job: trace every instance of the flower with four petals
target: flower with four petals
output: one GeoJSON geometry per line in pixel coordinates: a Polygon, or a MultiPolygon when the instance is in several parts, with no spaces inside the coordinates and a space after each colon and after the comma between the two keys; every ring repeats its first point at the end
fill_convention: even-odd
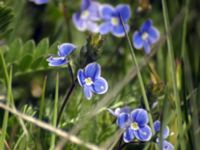
{"type": "MultiPolygon", "coordinates": [[[[162,146],[163,148],[161,149],[166,150],[174,150],[174,147],[170,142],[166,141],[166,139],[169,135],[170,131],[169,133],[169,127],[168,126],[164,128],[162,134],[162,141],[163,139],[162,146]]],[[[154,123],[154,129],[157,134],[160,132],[161,128],[161,124],[159,120],[156,120],[154,123]]],[[[158,141],[160,140],[158,136],[156,139],[156,141],[159,145],[160,142],[158,141]]]]}
{"type": "Polygon", "coordinates": [[[99,27],[97,23],[93,21],[97,21],[100,20],[99,12],[99,8],[100,4],[97,2],[93,0],[82,0],[82,3],[80,12],[77,12],[73,14],[72,19],[75,26],[79,31],[85,31],[87,30],[96,33],[99,31],[99,27]]]}
{"type": "Polygon", "coordinates": [[[116,6],[116,8],[108,4],[102,4],[100,8],[100,14],[101,18],[105,21],[99,26],[99,33],[103,35],[108,33],[110,32],[114,35],[118,37],[121,37],[125,35],[124,29],[121,21],[120,16],[121,15],[122,20],[123,20],[126,32],[130,31],[129,30],[129,25],[127,23],[131,16],[131,10],[129,5],[125,4],[120,4],[116,6]]]}
{"type": "Polygon", "coordinates": [[[96,94],[103,94],[107,92],[108,88],[108,84],[106,80],[102,77],[101,76],[101,66],[98,64],[94,62],[89,64],[83,69],[79,69],[77,75],[78,80],[79,84],[83,87],[83,91],[85,96],[89,101],[92,97],[93,93],[96,94]]]}
{"type": "Polygon", "coordinates": [[[116,122],[119,127],[123,129],[125,129],[125,131],[123,135],[123,141],[127,143],[133,141],[134,138],[138,139],[140,141],[148,141],[150,140],[152,136],[152,132],[151,129],[148,124],[149,121],[147,111],[143,109],[139,108],[138,108],[129,113],[125,113],[125,112],[120,113],[117,117],[117,121],[116,122]]]}
{"type": "Polygon", "coordinates": [[[49,67],[50,66],[60,66],[68,63],[68,59],[67,58],[76,48],[76,46],[70,43],[64,43],[58,46],[58,56],[51,56],[47,59],[49,67]]]}
{"type": "Polygon", "coordinates": [[[153,21],[149,19],[143,23],[139,31],[135,31],[133,35],[132,40],[133,44],[136,49],[140,49],[144,48],[145,53],[148,54],[151,52],[151,45],[157,42],[160,36],[159,32],[154,26],[153,28],[152,22],[153,21]]]}

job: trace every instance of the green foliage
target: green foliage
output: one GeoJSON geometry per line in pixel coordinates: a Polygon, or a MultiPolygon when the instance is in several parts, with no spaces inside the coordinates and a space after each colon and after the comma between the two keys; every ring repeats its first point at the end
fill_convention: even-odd
{"type": "Polygon", "coordinates": [[[9,30],[8,27],[13,18],[12,11],[11,9],[4,6],[0,4],[0,39],[2,39],[7,33],[8,35],[9,30]]]}
{"type": "Polygon", "coordinates": [[[53,53],[53,51],[57,50],[57,46],[56,48],[55,45],[52,45],[52,47],[49,47],[49,40],[46,38],[38,42],[40,43],[36,45],[34,41],[32,40],[30,40],[24,43],[23,42],[21,39],[17,39],[13,41],[10,45],[11,46],[6,45],[0,48],[0,50],[4,52],[5,60],[7,62],[7,66],[13,66],[14,70],[14,76],[17,75],[19,75],[31,72],[37,72],[37,71],[49,69],[46,59],[50,53],[53,53]]]}

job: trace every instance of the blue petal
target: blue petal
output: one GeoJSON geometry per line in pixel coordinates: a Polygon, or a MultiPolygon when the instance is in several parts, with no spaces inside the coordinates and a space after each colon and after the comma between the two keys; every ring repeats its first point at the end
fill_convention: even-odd
{"type": "Polygon", "coordinates": [[[160,37],[160,33],[159,32],[156,28],[152,27],[150,27],[148,31],[149,39],[151,44],[152,44],[158,41],[159,37],[160,37]]]}
{"type": "MultiPolygon", "coordinates": [[[[122,25],[118,25],[120,26],[113,26],[113,28],[111,32],[113,32],[111,33],[117,37],[121,37],[125,36],[125,34],[124,29],[122,25]]],[[[128,34],[129,31],[129,25],[127,24],[125,24],[125,29],[128,34]]]]}
{"type": "Polygon", "coordinates": [[[112,16],[112,15],[115,11],[115,10],[112,6],[108,4],[103,4],[105,5],[101,5],[100,10],[100,15],[102,19],[106,20],[110,20],[112,16]]]}
{"type": "Polygon", "coordinates": [[[84,82],[85,78],[84,73],[82,69],[79,69],[77,73],[77,78],[80,85],[83,86],[85,82],[85,80],[84,82]]]}
{"type": "Polygon", "coordinates": [[[68,63],[68,60],[64,57],[54,57],[52,56],[48,58],[47,61],[49,62],[48,65],[51,66],[60,66],[68,63]]]}
{"type": "Polygon", "coordinates": [[[107,92],[108,88],[108,84],[106,80],[104,78],[100,77],[99,78],[95,80],[93,86],[92,84],[93,90],[96,94],[103,94],[107,92]]]}
{"type": "Polygon", "coordinates": [[[98,33],[99,31],[99,27],[97,23],[90,21],[88,21],[87,24],[87,30],[93,33],[98,33]]]}
{"type": "Polygon", "coordinates": [[[152,25],[152,20],[149,19],[145,21],[142,25],[140,29],[142,33],[144,32],[148,32],[149,29],[152,25]]]}
{"type": "Polygon", "coordinates": [[[115,108],[117,109],[113,110],[109,108],[107,110],[114,116],[118,116],[118,114],[121,114],[117,112],[120,111],[120,108],[115,108]]]}
{"type": "Polygon", "coordinates": [[[127,106],[126,106],[122,108],[117,108],[113,111],[112,109],[108,109],[109,112],[113,115],[117,117],[118,116],[122,113],[128,113],[126,114],[130,113],[131,109],[127,106]]]}
{"type": "Polygon", "coordinates": [[[31,1],[38,5],[40,5],[48,3],[48,0],[29,0],[31,1]]]}
{"type": "Polygon", "coordinates": [[[86,21],[85,21],[80,18],[80,13],[75,13],[74,15],[73,13],[72,19],[73,23],[78,30],[81,31],[85,31],[87,28],[86,21]]]}
{"type": "Polygon", "coordinates": [[[137,32],[134,32],[132,39],[133,44],[136,49],[141,49],[143,46],[143,41],[141,37],[140,32],[136,31],[137,32]]]}
{"type": "Polygon", "coordinates": [[[59,51],[58,52],[58,56],[62,57],[63,56],[64,57],[65,55],[65,57],[69,55],[74,49],[75,51],[76,46],[70,43],[64,43],[58,46],[59,51]]]}
{"type": "Polygon", "coordinates": [[[160,132],[160,127],[161,129],[160,125],[161,125],[159,120],[156,120],[154,123],[154,128],[155,132],[160,132]]]}
{"type": "Polygon", "coordinates": [[[83,88],[84,93],[85,96],[89,101],[92,97],[92,91],[90,86],[84,85],[84,88],[83,86],[84,89],[83,88]]]}
{"type": "Polygon", "coordinates": [[[99,78],[101,73],[101,69],[100,65],[94,62],[95,63],[92,63],[88,64],[85,68],[85,76],[87,77],[91,77],[94,82],[95,80],[95,79],[99,78]]]}
{"type": "Polygon", "coordinates": [[[124,22],[126,22],[130,19],[131,15],[131,10],[129,5],[123,4],[121,4],[116,7],[116,11],[120,14],[124,22]]]}
{"type": "Polygon", "coordinates": [[[91,4],[91,0],[82,0],[81,9],[82,11],[87,9],[90,5],[91,4]]]}
{"type": "Polygon", "coordinates": [[[137,122],[139,127],[145,126],[148,122],[149,120],[148,119],[148,115],[146,110],[142,109],[138,108],[140,109],[136,109],[131,112],[131,116],[132,122],[137,122]]]}
{"type": "Polygon", "coordinates": [[[150,140],[152,136],[152,132],[150,127],[147,125],[143,126],[145,127],[139,128],[139,129],[134,131],[134,134],[137,139],[141,141],[149,141],[150,140]]]}
{"type": "Polygon", "coordinates": [[[151,51],[151,47],[150,43],[146,40],[145,42],[144,40],[144,50],[146,54],[149,54],[151,51]]]}
{"type": "Polygon", "coordinates": [[[131,142],[134,138],[134,132],[131,128],[127,128],[124,133],[123,135],[123,139],[125,143],[127,143],[131,142]]]}
{"type": "MultiPolygon", "coordinates": [[[[165,140],[164,140],[162,144],[163,144],[162,147],[163,147],[162,150],[174,150],[174,146],[169,142],[165,140]]],[[[158,142],[158,144],[159,144],[159,143],[158,142]]]]}
{"type": "Polygon", "coordinates": [[[120,109],[120,113],[130,113],[131,111],[130,107],[126,106],[120,109]]]}
{"type": "Polygon", "coordinates": [[[89,13],[89,19],[93,21],[99,21],[101,19],[100,16],[99,12],[100,10],[100,4],[96,2],[91,2],[91,4],[88,9],[89,13]]]}
{"type": "Polygon", "coordinates": [[[104,35],[110,32],[112,28],[112,26],[110,22],[104,22],[106,23],[102,23],[99,28],[99,33],[103,35],[104,35]]]}
{"type": "Polygon", "coordinates": [[[122,113],[117,116],[116,124],[121,128],[125,128],[130,125],[129,114],[125,113],[122,113]]]}
{"type": "MultiPolygon", "coordinates": [[[[161,124],[159,120],[156,120],[154,123],[154,128],[155,132],[160,132],[161,128],[161,124]]],[[[163,133],[163,137],[161,138],[166,139],[169,135],[169,130],[168,126],[164,128],[163,133]]],[[[158,139],[159,139],[159,138],[158,137],[158,139]]]]}

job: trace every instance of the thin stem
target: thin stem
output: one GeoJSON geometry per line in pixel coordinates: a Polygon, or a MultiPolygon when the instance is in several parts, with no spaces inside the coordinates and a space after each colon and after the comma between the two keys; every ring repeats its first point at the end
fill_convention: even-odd
{"type": "Polygon", "coordinates": [[[141,75],[138,63],[134,52],[133,47],[130,40],[125,28],[123,20],[120,14],[120,19],[122,23],[125,34],[128,42],[132,58],[136,66],[137,75],[138,77],[141,89],[144,100],[145,107],[148,113],[148,117],[149,117],[150,124],[153,134],[155,133],[153,123],[153,119],[150,111],[150,107],[148,101],[148,100],[144,86],[143,80],[141,75]]]}
{"type": "Polygon", "coordinates": [[[118,145],[116,150],[121,150],[121,147],[123,139],[123,135],[120,136],[122,137],[120,137],[118,145]]]}
{"type": "Polygon", "coordinates": [[[46,86],[47,76],[45,76],[43,84],[42,92],[42,96],[40,104],[39,114],[39,118],[41,121],[44,111],[44,106],[45,96],[46,86]]]}
{"type": "Polygon", "coordinates": [[[182,42],[180,43],[182,43],[181,47],[182,57],[184,57],[186,53],[185,50],[186,52],[186,46],[185,48],[186,44],[185,45],[186,41],[186,38],[187,28],[188,14],[189,0],[186,0],[186,4],[184,18],[183,25],[182,38],[182,42]]]}
{"type": "Polygon", "coordinates": [[[165,0],[162,0],[163,13],[165,28],[166,32],[169,33],[169,36],[167,36],[167,43],[169,56],[170,62],[171,75],[172,79],[173,86],[173,90],[175,98],[176,113],[177,117],[177,124],[178,132],[180,136],[180,138],[181,150],[185,150],[185,148],[183,140],[183,134],[182,115],[181,111],[180,98],[178,92],[176,78],[175,68],[174,55],[173,50],[172,43],[169,31],[169,21],[168,17],[167,8],[165,0]]]}
{"type": "Polygon", "coordinates": [[[68,65],[68,71],[70,75],[72,83],[74,82],[74,77],[73,70],[69,62],[68,65]]]}
{"type": "Polygon", "coordinates": [[[58,126],[63,112],[66,104],[67,104],[68,101],[76,85],[78,80],[76,78],[75,80],[70,87],[68,91],[64,97],[63,99],[64,99],[63,103],[59,112],[58,115],[56,126],[58,126]]]}
{"type": "Polygon", "coordinates": [[[68,1],[64,0],[63,1],[63,13],[66,25],[67,29],[68,42],[69,40],[71,42],[72,41],[72,37],[71,33],[70,24],[68,13],[69,11],[66,9],[68,8],[66,2],[68,1]]]}
{"type": "MultiPolygon", "coordinates": [[[[52,125],[55,126],[56,126],[57,120],[58,105],[59,93],[59,75],[57,72],[56,81],[55,96],[54,108],[53,117],[52,125]]],[[[51,139],[51,143],[50,150],[54,150],[55,148],[55,142],[56,138],[55,134],[52,134],[51,139]]]]}

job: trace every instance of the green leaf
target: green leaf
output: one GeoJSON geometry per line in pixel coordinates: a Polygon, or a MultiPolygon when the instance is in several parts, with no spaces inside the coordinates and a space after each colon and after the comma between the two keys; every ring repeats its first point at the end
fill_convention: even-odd
{"type": "Polygon", "coordinates": [[[33,52],[36,46],[35,47],[35,42],[32,40],[28,40],[30,41],[27,41],[24,45],[22,50],[21,57],[28,55],[27,54],[31,55],[33,52]]]}
{"type": "Polygon", "coordinates": [[[0,39],[5,35],[8,30],[8,27],[13,18],[12,11],[10,8],[6,8],[5,6],[0,6],[0,39]]]}
{"type": "Polygon", "coordinates": [[[21,58],[20,54],[22,49],[22,46],[23,44],[21,39],[16,39],[11,45],[8,52],[7,51],[6,58],[5,57],[6,61],[11,63],[15,62],[19,60],[19,58],[21,58]]]}
{"type": "Polygon", "coordinates": [[[43,39],[39,44],[38,44],[36,49],[34,51],[34,57],[37,58],[46,54],[49,47],[49,42],[48,38],[43,39]]]}
{"type": "Polygon", "coordinates": [[[19,70],[22,71],[26,70],[31,64],[32,60],[33,60],[32,56],[28,54],[29,55],[27,55],[24,57],[22,59],[19,64],[19,70]]]}

